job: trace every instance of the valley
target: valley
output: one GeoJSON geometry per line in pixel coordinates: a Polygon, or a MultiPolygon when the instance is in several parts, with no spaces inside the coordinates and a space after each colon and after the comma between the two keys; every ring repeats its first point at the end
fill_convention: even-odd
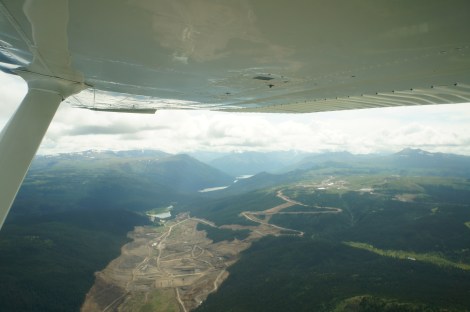
{"type": "Polygon", "coordinates": [[[5,282],[0,285],[0,302],[5,310],[38,311],[203,311],[332,311],[468,311],[470,292],[470,233],[470,157],[406,150],[391,155],[354,155],[346,153],[333,153],[322,155],[302,155],[300,162],[286,161],[288,154],[237,154],[235,158],[222,158],[216,162],[219,168],[232,168],[237,175],[250,174],[249,178],[237,179],[186,155],[172,155],[155,151],[95,152],[38,157],[27,176],[0,236],[0,276],[5,282]],[[236,163],[245,164],[239,169],[276,168],[277,172],[235,171],[236,163]]]}
{"type": "Polygon", "coordinates": [[[183,312],[192,310],[201,304],[209,294],[215,292],[229,275],[227,268],[235,263],[240,258],[240,253],[250,247],[252,243],[267,235],[279,236],[292,235],[302,237],[304,232],[286,228],[269,223],[271,216],[277,214],[306,214],[339,213],[343,211],[338,208],[330,208],[326,211],[314,211],[282,212],[286,208],[298,205],[308,206],[289,198],[279,190],[275,196],[282,199],[285,203],[260,212],[245,211],[241,213],[244,218],[259,224],[255,226],[224,225],[219,228],[236,231],[249,229],[249,235],[243,239],[224,240],[216,243],[207,237],[207,232],[197,230],[198,222],[216,228],[214,222],[190,216],[189,212],[178,214],[175,219],[165,222],[163,226],[137,227],[128,235],[133,241],[123,246],[120,256],[112,261],[104,270],[97,273],[95,284],[88,293],[81,311],[138,311],[144,308],[154,311],[174,310],[183,312]],[[166,296],[166,301],[153,301],[148,298],[166,296]]]}

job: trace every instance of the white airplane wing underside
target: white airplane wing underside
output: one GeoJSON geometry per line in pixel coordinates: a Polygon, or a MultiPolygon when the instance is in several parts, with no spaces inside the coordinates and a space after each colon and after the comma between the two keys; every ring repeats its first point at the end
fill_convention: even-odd
{"type": "Polygon", "coordinates": [[[233,0],[229,1],[201,0],[49,0],[45,1],[0,0],[0,60],[6,70],[16,67],[28,68],[38,51],[33,33],[49,32],[51,37],[39,43],[39,48],[43,50],[52,75],[84,82],[88,89],[68,100],[75,105],[98,110],[148,110],[170,108],[268,112],[289,112],[296,113],[389,106],[469,102],[470,96],[470,3],[466,1],[433,1],[345,0],[337,1],[233,0]],[[45,21],[30,20],[28,11],[43,10],[45,21]],[[54,26],[48,22],[62,16],[54,26]]]}
{"type": "Polygon", "coordinates": [[[1,226],[30,163],[60,102],[65,99],[76,106],[101,111],[152,113],[159,109],[198,109],[245,112],[300,113],[377,107],[470,102],[470,2],[466,0],[433,1],[425,0],[187,0],[0,0],[0,70],[23,77],[28,84],[28,94],[13,117],[0,134],[0,222],[1,226]]]}

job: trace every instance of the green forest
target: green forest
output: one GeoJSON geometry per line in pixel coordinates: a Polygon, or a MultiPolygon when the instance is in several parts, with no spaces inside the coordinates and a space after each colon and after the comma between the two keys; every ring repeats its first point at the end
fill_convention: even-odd
{"type": "Polygon", "coordinates": [[[0,232],[0,311],[79,311],[86,294],[94,282],[94,274],[119,255],[122,246],[129,241],[127,234],[139,225],[157,226],[146,219],[145,211],[172,205],[172,217],[182,212],[214,222],[215,226],[199,223],[197,229],[205,232],[213,242],[243,240],[251,233],[248,229],[233,231],[220,226],[230,224],[241,226],[258,226],[256,222],[244,218],[240,213],[262,211],[286,203],[277,195],[280,190],[291,199],[300,202],[285,209],[286,214],[272,214],[268,223],[296,231],[281,231],[279,237],[267,236],[253,243],[228,270],[230,274],[217,291],[209,296],[195,311],[445,311],[470,311],[470,178],[467,174],[467,159],[457,158],[463,165],[443,163],[446,157],[439,157],[443,169],[439,171],[435,160],[423,161],[415,157],[408,163],[398,163],[393,157],[347,163],[338,160],[306,166],[307,162],[286,173],[272,174],[262,173],[246,180],[241,180],[224,190],[211,193],[198,193],[199,189],[221,185],[232,178],[187,156],[174,157],[157,153],[145,158],[123,156],[117,154],[101,155],[94,161],[72,155],[42,158],[34,164],[21,189],[6,223],[0,232]],[[304,232],[302,237],[292,236],[299,231],[304,232]]]}
{"type": "Polygon", "coordinates": [[[25,218],[4,225],[0,233],[0,275],[2,279],[0,286],[1,311],[78,311],[86,294],[93,284],[94,280],[94,272],[104,268],[110,261],[119,255],[122,245],[129,241],[127,234],[135,225],[148,224],[148,220],[132,212],[121,210],[86,210],[75,210],[37,217],[25,218]]]}
{"type": "MultiPolygon", "coordinates": [[[[344,210],[341,214],[295,215],[274,215],[270,223],[306,232],[303,238],[281,237],[267,237],[257,242],[248,250],[243,253],[239,262],[229,269],[230,276],[217,293],[211,295],[196,311],[405,311],[468,311],[470,304],[470,232],[464,221],[470,219],[470,188],[467,181],[448,179],[434,179],[423,177],[414,179],[414,189],[423,194],[418,200],[408,202],[397,200],[396,195],[411,191],[406,178],[401,189],[399,181],[388,185],[381,184],[381,193],[321,190],[312,192],[293,186],[287,186],[285,193],[299,201],[314,206],[336,207],[344,210]]],[[[295,206],[289,209],[295,211],[295,206]]]]}
{"type": "Polygon", "coordinates": [[[197,230],[206,231],[207,237],[215,243],[226,240],[229,241],[233,241],[234,239],[241,240],[245,239],[250,234],[250,230],[239,230],[223,229],[215,227],[202,223],[197,223],[197,230]]]}

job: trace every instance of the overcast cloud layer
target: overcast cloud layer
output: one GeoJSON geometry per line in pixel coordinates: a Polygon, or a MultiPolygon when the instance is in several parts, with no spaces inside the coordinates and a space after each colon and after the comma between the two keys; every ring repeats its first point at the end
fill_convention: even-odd
{"type": "MultiPolygon", "coordinates": [[[[39,154],[50,154],[97,149],[103,150],[154,149],[174,153],[197,151],[260,151],[293,150],[313,152],[336,151],[348,151],[354,153],[387,152],[395,152],[407,147],[420,148],[434,152],[447,152],[470,155],[470,104],[426,106],[376,109],[294,115],[288,114],[246,114],[197,111],[158,111],[156,115],[141,115],[117,113],[106,113],[74,108],[62,103],[39,150],[39,154]]],[[[2,128],[21,101],[26,91],[26,86],[21,79],[0,73],[0,124],[2,128]]]]}

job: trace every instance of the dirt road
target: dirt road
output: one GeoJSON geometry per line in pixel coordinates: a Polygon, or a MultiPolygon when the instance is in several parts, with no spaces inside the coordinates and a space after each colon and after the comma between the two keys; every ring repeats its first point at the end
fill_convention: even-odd
{"type": "Polygon", "coordinates": [[[329,207],[324,207],[310,206],[294,200],[283,194],[282,190],[278,190],[276,196],[285,201],[285,203],[263,211],[245,211],[241,213],[242,216],[251,221],[261,225],[255,230],[263,236],[268,235],[290,235],[303,236],[304,232],[279,226],[269,223],[272,216],[277,214],[294,215],[304,214],[308,215],[325,214],[337,214],[343,211],[341,208],[329,207]],[[286,212],[282,210],[296,205],[306,207],[310,207],[313,211],[290,211],[286,212]],[[272,230],[276,230],[279,232],[274,231],[274,234],[272,230]],[[321,208],[321,212],[317,210],[321,208]],[[266,228],[270,228],[270,230],[266,230],[266,228]],[[263,219],[259,218],[263,216],[263,219]]]}

